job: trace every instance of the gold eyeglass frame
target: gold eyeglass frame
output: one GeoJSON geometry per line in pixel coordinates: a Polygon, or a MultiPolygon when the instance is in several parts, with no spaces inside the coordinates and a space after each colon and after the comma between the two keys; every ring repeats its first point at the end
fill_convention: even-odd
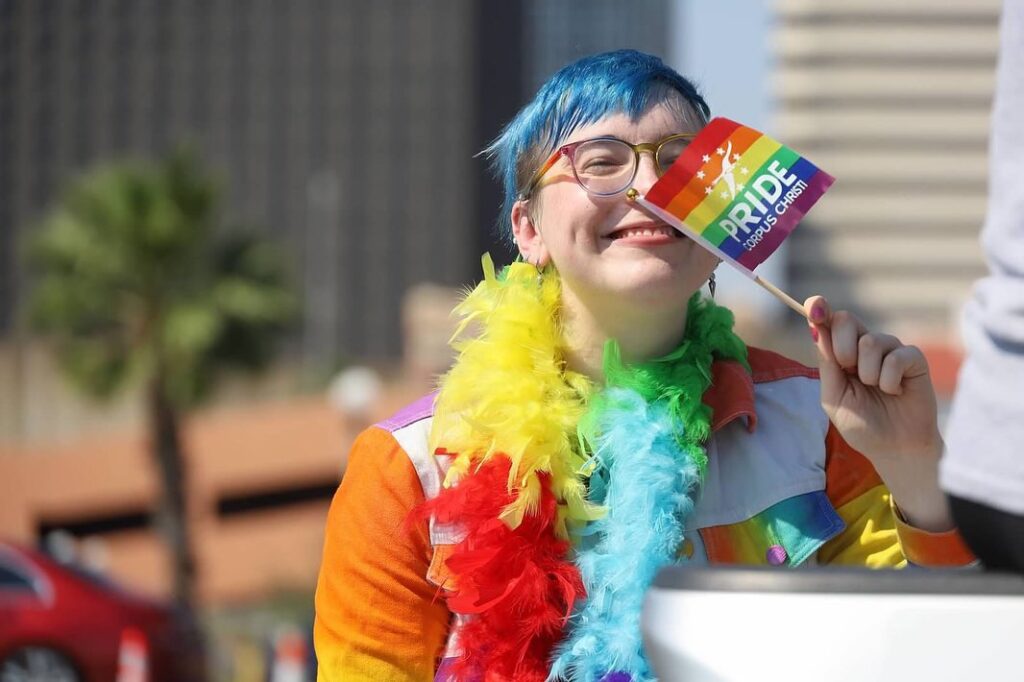
{"type": "Polygon", "coordinates": [[[635,144],[630,143],[613,136],[602,136],[578,141],[566,144],[555,150],[533,176],[524,191],[519,194],[518,199],[523,200],[529,199],[543,177],[564,155],[568,160],[575,180],[586,192],[595,196],[614,196],[628,189],[635,179],[639,166],[641,152],[650,152],[660,177],[667,169],[661,167],[658,157],[661,149],[665,144],[681,139],[693,140],[699,133],[678,133],[666,137],[658,141],[635,144]],[[632,149],[634,156],[633,170],[628,180],[620,189],[610,192],[596,192],[587,188],[580,179],[575,166],[574,156],[576,151],[581,145],[602,140],[619,142],[632,149]]]}

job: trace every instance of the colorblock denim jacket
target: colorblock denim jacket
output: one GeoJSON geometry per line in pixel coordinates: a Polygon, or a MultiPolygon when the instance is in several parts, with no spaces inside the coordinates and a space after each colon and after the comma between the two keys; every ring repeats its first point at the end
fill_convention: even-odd
{"type": "MultiPolygon", "coordinates": [[[[715,362],[712,383],[703,399],[713,410],[707,474],[677,557],[679,561],[718,564],[752,564],[794,567],[813,563],[872,567],[963,566],[975,561],[956,531],[931,533],[909,526],[900,517],[871,462],[844,442],[820,407],[817,371],[768,351],[749,348],[750,372],[736,362],[715,362]]],[[[446,659],[459,655],[458,630],[463,618],[447,609],[443,587],[451,581],[444,559],[459,538],[458,528],[430,522],[408,523],[409,510],[440,492],[447,461],[427,451],[434,395],[430,395],[362,433],[354,444],[345,476],[330,508],[317,592],[314,637],[321,682],[368,680],[379,681],[433,680],[446,659]]]]}

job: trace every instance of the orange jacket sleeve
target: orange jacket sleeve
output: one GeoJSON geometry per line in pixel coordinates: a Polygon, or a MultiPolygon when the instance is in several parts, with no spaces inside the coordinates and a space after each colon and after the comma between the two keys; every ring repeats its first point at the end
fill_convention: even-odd
{"type": "Polygon", "coordinates": [[[826,493],[846,525],[846,529],[819,549],[818,559],[821,563],[875,567],[904,567],[909,563],[926,567],[966,566],[976,560],[956,529],[934,533],[910,526],[900,518],[888,490],[868,459],[846,443],[834,426],[830,425],[826,441],[826,493]]]}
{"type": "Polygon", "coordinates": [[[370,680],[377,682],[431,681],[449,627],[449,612],[434,587],[425,578],[432,555],[426,522],[405,525],[409,511],[423,500],[423,492],[412,463],[390,433],[375,426],[363,432],[353,446],[344,478],[333,500],[327,520],[322,563],[315,598],[314,643],[318,660],[318,682],[370,680]]]}

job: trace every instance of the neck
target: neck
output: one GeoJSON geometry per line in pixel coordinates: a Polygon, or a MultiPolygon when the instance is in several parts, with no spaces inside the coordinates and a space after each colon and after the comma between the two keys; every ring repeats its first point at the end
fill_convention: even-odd
{"type": "Polygon", "coordinates": [[[658,306],[610,300],[585,300],[563,285],[562,294],[562,312],[565,338],[567,346],[566,355],[568,369],[583,374],[596,383],[604,383],[603,354],[605,343],[609,338],[618,341],[624,363],[630,364],[647,361],[671,353],[682,341],[686,325],[688,296],[675,306],[658,306]]]}

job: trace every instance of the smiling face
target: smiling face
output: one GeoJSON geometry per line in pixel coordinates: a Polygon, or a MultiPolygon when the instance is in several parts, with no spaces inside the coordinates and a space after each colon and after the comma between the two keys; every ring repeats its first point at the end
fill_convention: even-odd
{"type": "MultiPolygon", "coordinates": [[[[617,301],[666,309],[683,307],[690,296],[707,280],[718,260],[710,253],[627,200],[625,192],[609,197],[589,195],[576,181],[569,161],[563,157],[548,171],[530,199],[515,203],[512,213],[513,234],[525,259],[543,265],[553,263],[559,272],[563,285],[578,299],[589,304],[617,301]]],[[[681,98],[675,95],[652,104],[634,120],[624,113],[611,114],[594,123],[578,128],[564,143],[611,135],[634,144],[658,141],[673,134],[698,132],[700,125],[681,98]]],[[[644,195],[659,178],[652,155],[643,152],[632,187],[644,195]]]]}

